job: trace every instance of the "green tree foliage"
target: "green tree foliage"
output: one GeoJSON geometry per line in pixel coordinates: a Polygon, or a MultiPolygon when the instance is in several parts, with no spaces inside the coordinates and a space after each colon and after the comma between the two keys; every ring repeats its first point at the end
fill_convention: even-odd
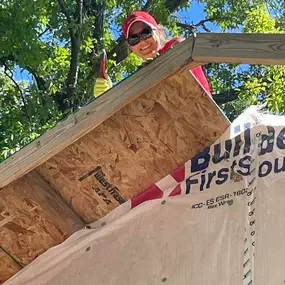
{"type": "MultiPolygon", "coordinates": [[[[284,66],[241,65],[223,64],[208,64],[207,71],[211,81],[212,88],[216,93],[216,99],[231,120],[238,116],[247,106],[255,104],[266,104],[266,108],[271,111],[278,113],[284,113],[285,109],[285,98],[284,93],[285,87],[284,66]]],[[[222,19],[221,30],[225,32],[234,30],[245,33],[284,33],[285,29],[284,23],[284,12],[285,2],[266,1],[245,1],[231,2],[223,12],[218,3],[223,1],[216,0],[214,1],[209,1],[206,9],[211,19],[222,19]],[[214,7],[213,4],[215,1],[217,2],[214,7]],[[234,18],[234,21],[229,20],[234,18]]]]}
{"type": "MultiPolygon", "coordinates": [[[[195,28],[199,31],[209,31],[209,24],[215,25],[216,29],[224,32],[233,31],[252,33],[283,33],[285,29],[285,2],[277,0],[192,0],[58,0],[46,1],[40,0],[1,0],[0,8],[0,160],[5,158],[56,124],[56,122],[92,100],[94,81],[98,73],[99,62],[103,48],[108,52],[108,69],[113,82],[118,82],[135,71],[143,61],[129,51],[121,33],[121,24],[126,15],[137,9],[149,10],[167,30],[168,35],[189,35],[195,28]],[[179,18],[179,11],[187,9],[196,2],[204,6],[205,18],[198,23],[192,23],[190,14],[188,21],[179,18]],[[21,70],[31,79],[21,80],[14,75],[21,70]]],[[[205,67],[217,101],[232,120],[248,105],[267,103],[267,108],[275,112],[281,113],[285,111],[284,86],[284,67],[272,66],[253,66],[222,64],[210,64],[205,67]]]]}

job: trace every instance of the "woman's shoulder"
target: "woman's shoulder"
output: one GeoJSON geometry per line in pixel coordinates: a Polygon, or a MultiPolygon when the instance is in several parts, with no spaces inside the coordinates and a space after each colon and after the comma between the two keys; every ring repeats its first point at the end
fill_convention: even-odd
{"type": "Polygon", "coordinates": [[[176,37],[173,38],[167,41],[166,42],[158,52],[161,53],[165,52],[165,51],[174,46],[177,44],[178,44],[184,40],[184,38],[176,37]]]}

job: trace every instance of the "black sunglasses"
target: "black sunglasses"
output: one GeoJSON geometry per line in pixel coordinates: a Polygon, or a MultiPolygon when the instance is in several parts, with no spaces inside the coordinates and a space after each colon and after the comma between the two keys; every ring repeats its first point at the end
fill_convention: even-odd
{"type": "Polygon", "coordinates": [[[148,39],[148,38],[152,37],[153,33],[153,30],[150,28],[146,28],[141,31],[141,32],[137,34],[133,34],[129,36],[127,40],[129,45],[131,46],[135,46],[136,45],[142,40],[148,39]]]}

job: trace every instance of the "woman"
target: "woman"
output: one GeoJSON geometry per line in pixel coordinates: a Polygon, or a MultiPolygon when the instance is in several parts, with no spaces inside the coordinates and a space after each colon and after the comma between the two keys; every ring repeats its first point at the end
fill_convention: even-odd
{"type": "MultiPolygon", "coordinates": [[[[145,60],[153,59],[158,55],[162,53],[172,47],[176,44],[184,40],[180,38],[176,37],[169,40],[165,40],[164,34],[162,28],[150,14],[144,11],[136,11],[129,15],[124,21],[122,26],[123,34],[127,41],[130,49],[132,51],[138,56],[145,60]]],[[[190,71],[193,75],[200,83],[204,88],[209,96],[211,96],[211,93],[208,82],[205,76],[201,66],[191,69],[190,71]]],[[[96,80],[95,89],[95,96],[99,96],[104,92],[108,90],[111,86],[108,80],[100,78],[96,80]]]]}

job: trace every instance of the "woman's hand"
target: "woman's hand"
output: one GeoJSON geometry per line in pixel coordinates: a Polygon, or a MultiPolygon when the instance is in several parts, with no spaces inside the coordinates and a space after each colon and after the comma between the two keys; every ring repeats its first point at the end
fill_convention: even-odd
{"type": "Polygon", "coordinates": [[[111,88],[112,88],[112,82],[109,76],[107,75],[105,75],[105,78],[100,77],[96,78],[95,84],[94,86],[93,95],[96,97],[98,97],[111,88]]]}
{"type": "Polygon", "coordinates": [[[112,88],[112,82],[106,70],[107,56],[105,49],[103,49],[102,57],[100,61],[100,77],[97,77],[95,83],[93,93],[94,96],[97,97],[99,96],[111,88],[112,88]]]}

